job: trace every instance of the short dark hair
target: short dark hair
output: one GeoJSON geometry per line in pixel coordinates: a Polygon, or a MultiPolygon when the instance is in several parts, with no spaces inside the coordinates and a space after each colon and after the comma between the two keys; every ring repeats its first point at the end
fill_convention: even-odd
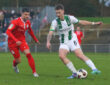
{"type": "Polygon", "coordinates": [[[55,6],[55,10],[60,10],[60,9],[64,10],[64,6],[62,4],[58,4],[55,6]]]}
{"type": "Polygon", "coordinates": [[[22,14],[24,12],[29,12],[31,11],[27,8],[23,8],[22,10],[22,14]]]}

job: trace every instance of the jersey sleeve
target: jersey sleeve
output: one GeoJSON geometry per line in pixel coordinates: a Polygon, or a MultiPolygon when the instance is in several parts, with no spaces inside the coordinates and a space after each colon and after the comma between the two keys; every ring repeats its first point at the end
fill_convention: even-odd
{"type": "Polygon", "coordinates": [[[55,31],[55,30],[57,27],[57,21],[55,20],[53,20],[50,27],[50,31],[55,31]]]}
{"type": "Polygon", "coordinates": [[[9,26],[7,30],[10,30],[11,31],[16,28],[17,24],[17,21],[13,20],[9,26]]]}
{"type": "Polygon", "coordinates": [[[15,42],[19,41],[19,40],[15,38],[16,37],[12,34],[12,30],[16,28],[17,24],[16,23],[18,22],[13,20],[9,26],[6,32],[6,35],[7,33],[8,37],[11,37],[15,42]]]}
{"type": "Polygon", "coordinates": [[[80,22],[79,21],[76,17],[72,16],[69,16],[72,24],[76,24],[80,22]]]}

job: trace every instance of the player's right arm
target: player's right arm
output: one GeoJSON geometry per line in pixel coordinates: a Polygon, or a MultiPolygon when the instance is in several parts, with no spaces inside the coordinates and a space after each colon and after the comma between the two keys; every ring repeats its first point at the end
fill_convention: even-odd
{"type": "Polygon", "coordinates": [[[53,32],[54,31],[49,31],[49,33],[47,37],[47,48],[50,49],[51,47],[51,43],[50,42],[52,38],[53,32]]]}
{"type": "Polygon", "coordinates": [[[14,37],[14,34],[13,36],[12,32],[16,27],[16,22],[14,21],[12,21],[7,30],[6,33],[8,36],[9,37],[10,37],[15,41],[17,45],[20,45],[21,43],[21,41],[20,41],[14,37]]]}
{"type": "Polygon", "coordinates": [[[47,42],[46,46],[49,50],[51,47],[51,42],[50,44],[52,37],[52,36],[57,26],[57,24],[56,20],[53,20],[51,25],[50,28],[49,32],[47,36],[47,42]]]}

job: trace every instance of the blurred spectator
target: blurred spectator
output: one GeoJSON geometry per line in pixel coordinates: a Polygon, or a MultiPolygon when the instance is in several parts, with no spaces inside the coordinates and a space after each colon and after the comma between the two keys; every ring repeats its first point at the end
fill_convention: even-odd
{"type": "Polygon", "coordinates": [[[4,18],[4,14],[2,10],[0,10],[0,20],[3,20],[4,18]]]}
{"type": "Polygon", "coordinates": [[[6,34],[2,34],[1,36],[0,34],[0,51],[8,49],[7,48],[7,43],[6,38],[6,34]]]}
{"type": "Polygon", "coordinates": [[[11,12],[11,16],[10,19],[12,17],[14,19],[18,17],[18,14],[14,11],[16,10],[12,10],[11,12]]]}
{"type": "Polygon", "coordinates": [[[41,17],[39,8],[36,13],[36,14],[40,19],[41,17]]]}
{"type": "Polygon", "coordinates": [[[42,28],[46,25],[48,25],[48,20],[47,15],[45,15],[41,22],[41,27],[39,28],[42,28]]]}
{"type": "MultiPolygon", "coordinates": [[[[3,11],[0,10],[0,33],[4,33],[6,30],[11,21],[16,18],[20,16],[21,14],[19,10],[15,10],[13,9],[9,10],[3,9],[3,11]]],[[[33,9],[31,9],[30,12],[30,17],[32,24],[33,22],[32,26],[34,29],[32,30],[36,30],[35,31],[39,29],[40,27],[41,24],[41,27],[45,26],[46,23],[47,25],[47,16],[45,16],[41,22],[40,17],[41,19],[40,9],[37,9],[37,11],[33,9]],[[42,25],[41,23],[42,21],[42,25]]]]}
{"type": "Polygon", "coordinates": [[[31,8],[30,13],[31,19],[33,19],[35,14],[34,10],[32,9],[31,8]]]}
{"type": "Polygon", "coordinates": [[[13,14],[12,18],[13,16],[13,19],[16,19],[18,17],[17,14],[13,14]]]}
{"type": "Polygon", "coordinates": [[[38,16],[37,16],[32,20],[32,24],[31,24],[33,29],[35,33],[38,32],[38,31],[40,27],[40,20],[38,16]]]}
{"type": "Polygon", "coordinates": [[[0,11],[0,32],[3,33],[5,32],[7,25],[7,23],[4,17],[4,15],[3,11],[0,11]]]}
{"type": "Polygon", "coordinates": [[[15,14],[15,10],[12,10],[11,13],[13,16],[15,14]]]}
{"type": "Polygon", "coordinates": [[[0,39],[0,50],[6,49],[5,48],[5,47],[7,43],[5,42],[5,38],[2,42],[0,39]]]}

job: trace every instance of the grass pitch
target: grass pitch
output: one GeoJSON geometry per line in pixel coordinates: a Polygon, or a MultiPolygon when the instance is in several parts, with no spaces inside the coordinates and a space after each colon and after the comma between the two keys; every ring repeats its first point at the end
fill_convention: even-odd
{"type": "Polygon", "coordinates": [[[0,53],[0,85],[110,85],[110,72],[109,74],[110,68],[110,53],[86,53],[86,55],[92,59],[96,65],[102,72],[100,75],[92,75],[90,74],[91,70],[85,63],[78,59],[77,59],[73,53],[70,53],[68,56],[69,59],[73,62],[77,69],[83,68],[87,70],[88,72],[88,77],[85,79],[66,79],[67,77],[71,75],[71,73],[66,67],[60,60],[58,56],[58,53],[32,53],[33,56],[35,60],[37,72],[39,73],[40,77],[38,78],[34,78],[31,72],[31,70],[29,66],[28,65],[27,59],[26,59],[25,55],[21,54],[21,60],[22,60],[21,64],[19,64],[20,73],[18,74],[15,73],[12,68],[12,62],[13,58],[11,54],[9,53],[0,53]]]}
{"type": "Polygon", "coordinates": [[[86,20],[90,21],[94,22],[92,21],[98,22],[96,21],[101,21],[105,24],[110,24],[110,17],[79,17],[78,19],[82,20],[86,20]]]}

